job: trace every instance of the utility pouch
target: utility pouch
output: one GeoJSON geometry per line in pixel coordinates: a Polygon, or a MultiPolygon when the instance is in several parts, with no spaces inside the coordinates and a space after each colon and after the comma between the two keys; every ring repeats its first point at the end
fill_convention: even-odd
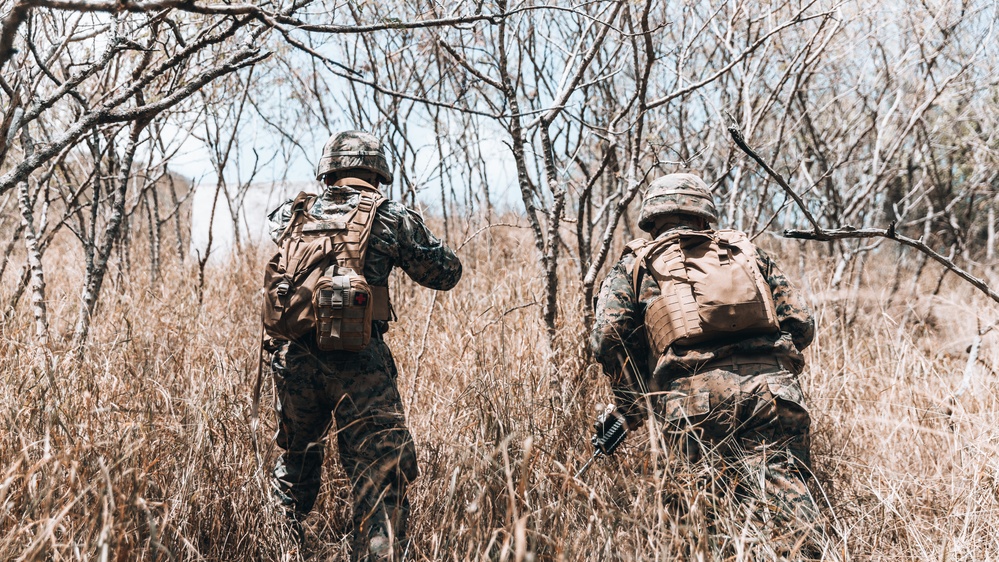
{"type": "Polygon", "coordinates": [[[318,349],[326,351],[362,351],[370,341],[371,333],[373,305],[372,292],[364,277],[351,269],[332,264],[319,279],[314,292],[313,305],[316,317],[316,338],[318,349]]]}

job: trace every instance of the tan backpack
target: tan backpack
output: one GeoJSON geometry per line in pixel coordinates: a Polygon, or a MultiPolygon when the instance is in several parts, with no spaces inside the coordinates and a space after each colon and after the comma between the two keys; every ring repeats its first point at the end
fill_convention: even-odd
{"type": "Polygon", "coordinates": [[[265,267],[262,319],[265,334],[273,339],[295,340],[314,333],[319,350],[362,351],[370,341],[372,320],[389,320],[391,316],[388,287],[369,286],[363,275],[364,261],[377,207],[386,199],[371,186],[365,184],[372,192],[362,191],[357,207],[342,220],[316,220],[307,213],[316,196],[302,192],[294,199],[290,222],[278,239],[280,249],[265,267]]]}
{"type": "Polygon", "coordinates": [[[632,272],[635,291],[639,293],[639,273],[644,269],[655,279],[662,293],[646,305],[644,322],[649,343],[655,353],[662,354],[673,344],[690,345],[724,337],[780,332],[771,290],[757,264],[755,247],[742,232],[730,230],[708,231],[678,230],[656,241],[638,240],[628,244],[628,249],[637,255],[632,272]]]}

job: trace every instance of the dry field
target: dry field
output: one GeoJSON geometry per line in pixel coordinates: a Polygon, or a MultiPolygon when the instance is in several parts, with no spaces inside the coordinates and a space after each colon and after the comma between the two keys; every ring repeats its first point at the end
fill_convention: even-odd
{"type": "MultiPolygon", "coordinates": [[[[133,268],[109,273],[89,344],[78,361],[63,345],[75,318],[81,270],[68,241],[45,255],[55,370],[39,369],[29,308],[22,302],[0,325],[0,560],[298,560],[268,503],[266,475],[275,453],[273,413],[265,402],[260,429],[251,427],[250,394],[256,368],[258,283],[266,248],[209,269],[203,303],[199,307],[193,263],[167,262],[160,282],[152,287],[141,255],[132,255],[133,268]]],[[[423,474],[413,489],[412,560],[751,560],[771,558],[769,540],[735,507],[718,499],[714,522],[694,515],[681,526],[663,507],[666,495],[693,505],[704,500],[695,488],[681,484],[664,454],[634,435],[615,458],[598,461],[580,482],[570,476],[589,457],[591,416],[611,395],[601,372],[585,357],[581,294],[569,263],[562,273],[560,326],[555,349],[549,351],[537,301],[542,290],[528,232],[504,227],[483,231],[460,248],[466,274],[455,291],[435,294],[396,276],[392,289],[401,318],[387,335],[401,372],[400,385],[423,474]]],[[[899,260],[892,247],[872,258],[860,285],[837,293],[828,288],[833,266],[823,246],[765,241],[813,304],[819,328],[803,381],[813,416],[813,458],[834,539],[827,547],[852,560],[987,560],[999,558],[997,335],[985,336],[974,385],[957,400],[948,399],[960,384],[977,323],[997,320],[996,307],[948,275],[938,296],[930,297],[941,271],[929,267],[911,297],[911,277],[889,295],[895,270],[916,261],[911,254],[899,260]]],[[[344,477],[333,453],[328,460],[324,493],[308,522],[312,560],[345,559],[348,502],[344,477]]],[[[12,289],[9,273],[1,291],[6,304],[12,289]]]]}

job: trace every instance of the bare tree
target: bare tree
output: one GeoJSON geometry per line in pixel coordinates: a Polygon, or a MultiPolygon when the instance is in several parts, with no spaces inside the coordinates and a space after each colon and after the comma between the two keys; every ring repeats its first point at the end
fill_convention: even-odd
{"type": "MultiPolygon", "coordinates": [[[[39,261],[54,233],[67,226],[79,239],[88,269],[73,339],[82,344],[113,249],[127,250],[131,223],[144,224],[157,277],[163,226],[172,221],[178,256],[185,254],[179,209],[189,191],[162,187],[173,180],[170,165],[183,139],[200,139],[213,166],[214,183],[242,241],[243,199],[264,165],[291,167],[314,161],[317,146],[336,128],[363,128],[378,131],[390,147],[399,173],[387,193],[412,205],[434,204],[449,238],[459,235],[457,212],[466,215],[464,233],[490,231],[497,202],[516,203],[533,239],[540,274],[535,296],[552,342],[559,327],[559,277],[573,261],[586,307],[591,306],[595,284],[624,236],[634,236],[635,203],[650,176],[695,167],[712,181],[725,223],[755,232],[800,225],[807,212],[824,228],[885,228],[894,220],[896,230],[969,264],[994,259],[995,205],[999,191],[995,132],[980,124],[996,121],[996,7],[969,3],[872,6],[838,0],[655,4],[610,0],[561,6],[501,1],[494,4],[367,3],[219,4],[174,1],[124,2],[17,0],[8,7],[0,25],[0,96],[5,101],[0,132],[0,198],[25,184],[29,203],[55,215],[35,231],[39,261]],[[725,133],[733,122],[790,181],[799,205],[743,160],[725,133]],[[267,130],[276,141],[261,147],[242,134],[251,127],[267,130]],[[162,141],[168,130],[183,131],[176,143],[162,141]],[[29,151],[21,131],[38,140],[29,151]]],[[[840,283],[859,284],[869,253],[883,251],[880,244],[844,237],[830,245],[840,283]]],[[[31,284],[31,268],[25,263],[14,300],[31,284]]],[[[27,226],[17,226],[13,237],[24,238],[27,226]]]]}

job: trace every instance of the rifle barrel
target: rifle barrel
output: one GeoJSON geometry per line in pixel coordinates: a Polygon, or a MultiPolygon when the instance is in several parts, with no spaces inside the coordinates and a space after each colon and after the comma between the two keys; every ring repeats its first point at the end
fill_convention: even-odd
{"type": "Polygon", "coordinates": [[[592,464],[596,458],[600,455],[600,451],[598,450],[593,452],[593,454],[589,459],[577,472],[573,478],[579,479],[588,469],[592,464]]]}

